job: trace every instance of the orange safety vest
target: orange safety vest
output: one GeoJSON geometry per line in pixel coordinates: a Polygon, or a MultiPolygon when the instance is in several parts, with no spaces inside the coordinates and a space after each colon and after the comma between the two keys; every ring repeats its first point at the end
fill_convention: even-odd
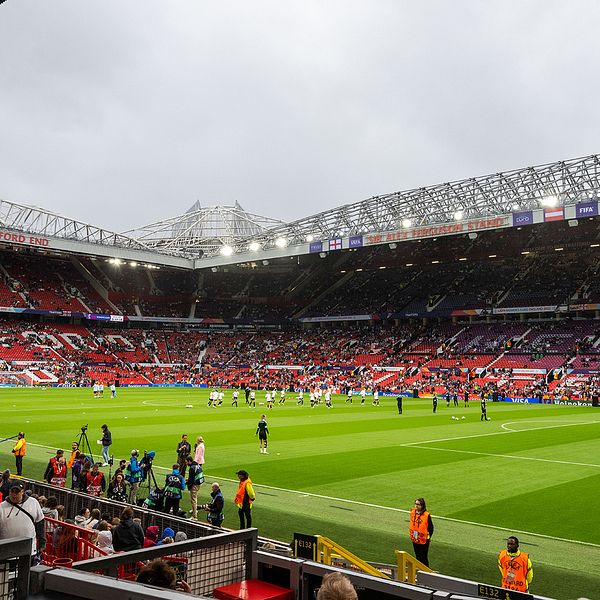
{"type": "Polygon", "coordinates": [[[67,463],[67,468],[71,469],[80,451],[77,449],[78,450],[73,450],[69,459],[67,463]]]}
{"type": "Polygon", "coordinates": [[[527,592],[528,588],[527,576],[528,572],[529,558],[527,553],[521,552],[516,556],[512,556],[505,550],[501,550],[499,557],[499,563],[502,574],[502,581],[501,586],[502,588],[516,591],[527,592]]]}
{"type": "Polygon", "coordinates": [[[15,456],[24,456],[26,451],[26,440],[23,438],[19,439],[14,447],[14,450],[15,456]]]}
{"type": "MultiPolygon", "coordinates": [[[[249,478],[245,480],[240,482],[238,489],[235,496],[234,501],[235,505],[240,508],[243,506],[243,502],[246,492],[246,488],[248,484],[251,484],[251,480],[249,478]]],[[[248,495],[250,507],[252,507],[252,502],[253,498],[248,495]]]]}
{"type": "Polygon", "coordinates": [[[410,511],[409,534],[412,542],[418,544],[426,544],[429,537],[428,530],[429,518],[429,514],[426,510],[419,514],[417,513],[416,508],[413,507],[410,511]]]}

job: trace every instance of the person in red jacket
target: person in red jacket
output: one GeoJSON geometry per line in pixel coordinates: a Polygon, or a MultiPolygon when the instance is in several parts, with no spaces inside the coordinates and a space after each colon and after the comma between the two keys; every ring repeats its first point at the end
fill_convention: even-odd
{"type": "Polygon", "coordinates": [[[64,457],[60,457],[58,460],[53,463],[53,472],[50,484],[60,487],[65,487],[67,475],[67,465],[66,461],[64,457]]]}
{"type": "Polygon", "coordinates": [[[104,475],[100,470],[99,472],[100,463],[94,463],[90,472],[86,474],[85,487],[85,491],[89,494],[95,496],[99,496],[106,490],[106,483],[104,475]]]}

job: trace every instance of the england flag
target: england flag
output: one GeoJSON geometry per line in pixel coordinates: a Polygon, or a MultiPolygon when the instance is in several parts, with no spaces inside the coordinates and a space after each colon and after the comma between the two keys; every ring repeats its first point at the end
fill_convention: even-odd
{"type": "Polygon", "coordinates": [[[342,238],[338,238],[330,240],[329,241],[329,249],[330,251],[337,250],[341,250],[342,248],[342,238]]]}

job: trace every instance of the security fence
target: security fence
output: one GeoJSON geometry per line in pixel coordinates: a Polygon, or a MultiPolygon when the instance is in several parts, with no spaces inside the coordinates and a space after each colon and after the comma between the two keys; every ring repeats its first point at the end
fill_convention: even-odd
{"type": "Polygon", "coordinates": [[[85,493],[65,488],[54,486],[47,483],[26,479],[22,479],[28,489],[38,495],[57,497],[58,503],[64,505],[66,518],[72,518],[84,508],[98,508],[101,513],[109,514],[111,518],[119,517],[124,508],[128,506],[134,510],[134,518],[139,518],[144,528],[150,525],[157,525],[161,531],[168,527],[172,528],[175,532],[180,531],[185,532],[188,538],[195,538],[209,536],[223,531],[223,529],[188,519],[175,516],[143,507],[128,504],[89,495],[85,493]]]}
{"type": "Polygon", "coordinates": [[[178,580],[184,580],[190,585],[192,593],[198,595],[211,594],[215,588],[253,578],[253,554],[257,546],[257,529],[248,529],[235,532],[227,532],[211,536],[156,546],[140,550],[74,563],[72,569],[108,576],[119,579],[134,581],[140,570],[151,560],[160,558],[175,570],[178,580]]]}
{"type": "Polygon", "coordinates": [[[0,600],[21,600],[26,598],[28,594],[29,578],[31,560],[32,540],[27,538],[13,538],[0,541],[0,600]]]}

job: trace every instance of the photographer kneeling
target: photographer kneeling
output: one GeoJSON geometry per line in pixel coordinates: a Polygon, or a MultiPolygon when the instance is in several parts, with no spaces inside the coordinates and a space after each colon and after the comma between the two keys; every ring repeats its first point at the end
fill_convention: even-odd
{"type": "Polygon", "coordinates": [[[218,483],[214,482],[211,486],[211,496],[213,500],[212,502],[204,505],[202,507],[207,513],[207,520],[212,526],[221,527],[224,517],[223,513],[224,503],[224,498],[218,483]]]}

